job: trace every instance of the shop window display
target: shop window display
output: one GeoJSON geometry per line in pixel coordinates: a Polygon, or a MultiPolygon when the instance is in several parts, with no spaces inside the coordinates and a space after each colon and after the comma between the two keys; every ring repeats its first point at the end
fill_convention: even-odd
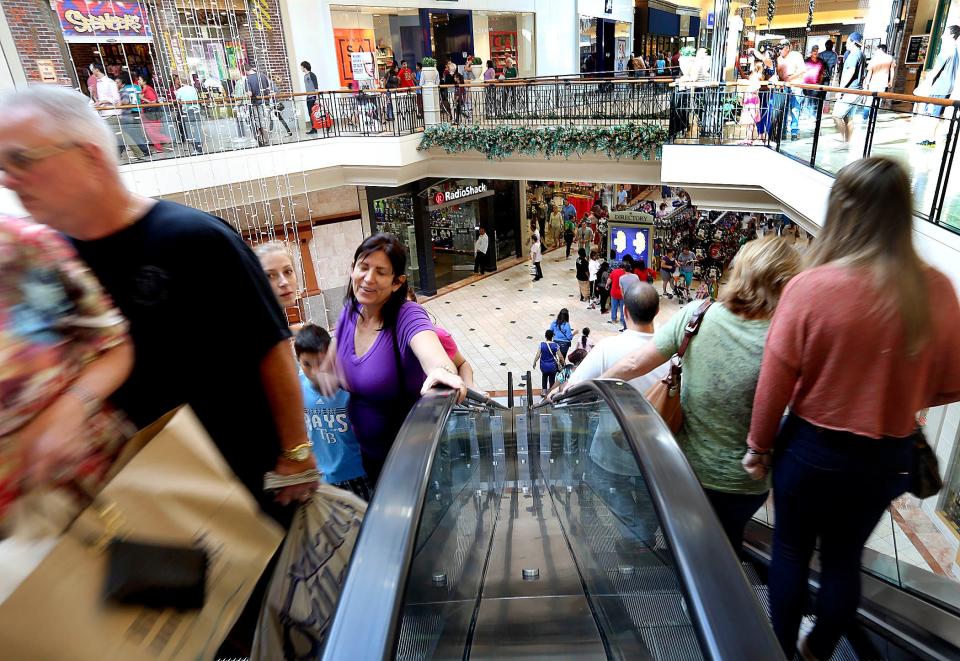
{"type": "Polygon", "coordinates": [[[473,272],[475,231],[477,225],[476,202],[444,208],[430,212],[429,221],[436,273],[437,286],[442,287],[462,278],[473,272]]]}
{"type": "Polygon", "coordinates": [[[414,226],[414,197],[410,194],[403,194],[385,198],[377,199],[373,201],[375,231],[390,233],[398,237],[407,250],[408,255],[406,275],[410,286],[416,289],[420,287],[419,269],[417,254],[416,234],[414,226]]]}

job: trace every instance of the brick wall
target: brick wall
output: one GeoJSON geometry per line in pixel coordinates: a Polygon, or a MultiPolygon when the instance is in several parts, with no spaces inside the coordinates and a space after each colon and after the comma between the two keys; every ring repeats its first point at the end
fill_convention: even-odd
{"type": "MultiPolygon", "coordinates": [[[[56,14],[50,7],[49,0],[0,0],[0,4],[3,8],[23,67],[29,80],[40,82],[37,60],[51,60],[56,68],[58,83],[70,86],[78,85],[76,68],[83,68],[89,63],[88,59],[71,62],[69,47],[63,42],[56,14]]],[[[239,39],[245,44],[249,58],[259,69],[272,77],[281,91],[292,91],[288,62],[283,41],[283,31],[278,0],[257,0],[269,15],[269,27],[266,21],[258,22],[253,14],[247,21],[239,21],[239,39]],[[248,21],[249,27],[242,26],[248,21]]],[[[153,32],[158,37],[164,31],[175,32],[176,13],[160,6],[155,0],[148,1],[146,7],[153,32]]],[[[155,60],[159,66],[168,66],[169,60],[162,46],[155,49],[155,60]]],[[[162,78],[167,78],[164,71],[162,78]]]]}
{"type": "Polygon", "coordinates": [[[76,86],[76,76],[69,62],[69,55],[61,39],[59,25],[55,13],[51,11],[49,2],[44,0],[0,0],[23,68],[29,81],[40,82],[40,73],[37,60],[51,60],[55,66],[58,83],[67,86],[76,86]]]}
{"type": "MultiPolygon", "coordinates": [[[[892,92],[904,94],[912,94],[917,73],[910,73],[907,69],[914,69],[919,70],[923,65],[907,65],[903,64],[910,35],[920,33],[915,25],[919,0],[909,0],[907,11],[904,21],[904,28],[901,32],[900,39],[895,48],[888,51],[895,56],[897,64],[892,92]]],[[[920,30],[926,26],[919,26],[920,30]]]]}

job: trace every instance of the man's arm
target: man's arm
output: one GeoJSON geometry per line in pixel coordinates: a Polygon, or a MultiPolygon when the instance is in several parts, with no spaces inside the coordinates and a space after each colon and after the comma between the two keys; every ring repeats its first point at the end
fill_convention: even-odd
{"type": "MultiPolygon", "coordinates": [[[[289,342],[285,339],[275,345],[260,362],[260,374],[263,387],[268,400],[282,449],[289,450],[308,442],[303,416],[304,409],[301,390],[297,378],[297,372],[289,342]]],[[[276,472],[286,476],[306,471],[317,467],[312,451],[304,461],[293,461],[280,456],[277,461],[276,472]]],[[[280,492],[277,498],[283,505],[302,497],[310,491],[314,485],[294,486],[280,492]]]]}

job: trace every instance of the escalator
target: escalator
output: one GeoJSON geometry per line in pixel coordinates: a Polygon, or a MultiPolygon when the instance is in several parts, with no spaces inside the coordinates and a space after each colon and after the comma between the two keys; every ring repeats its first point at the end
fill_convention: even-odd
{"type": "MultiPolygon", "coordinates": [[[[763,531],[752,531],[753,562],[742,564],[731,549],[688,463],[664,424],[641,395],[621,381],[596,381],[571,387],[560,404],[511,410],[474,392],[466,405],[456,407],[451,393],[430,393],[416,405],[398,436],[365,518],[324,654],[324,659],[775,659],[783,657],[767,621],[763,531]]],[[[936,645],[878,646],[894,635],[879,626],[852,640],[844,639],[834,658],[947,658],[936,645]]]]}

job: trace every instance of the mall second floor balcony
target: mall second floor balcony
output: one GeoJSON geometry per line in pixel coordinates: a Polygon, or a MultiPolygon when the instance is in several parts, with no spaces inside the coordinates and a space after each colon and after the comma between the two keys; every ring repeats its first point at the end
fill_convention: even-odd
{"type": "Polygon", "coordinates": [[[207,99],[197,103],[171,102],[120,107],[121,114],[114,119],[125,175],[133,188],[150,195],[165,196],[245,182],[285,181],[285,185],[306,189],[342,184],[393,185],[425,176],[475,176],[505,179],[548,179],[647,184],[674,183],[711,191],[712,198],[741,198],[743,208],[773,198],[781,209],[816,229],[821,222],[833,175],[845,164],[862,156],[882,154],[901,160],[912,175],[917,217],[949,231],[960,231],[960,174],[952,174],[960,123],[957,104],[947,100],[806,86],[676,83],[668,78],[594,78],[570,77],[389,90],[343,91],[277,95],[260,99],[207,99]],[[840,114],[850,134],[838,132],[840,114]]]}

